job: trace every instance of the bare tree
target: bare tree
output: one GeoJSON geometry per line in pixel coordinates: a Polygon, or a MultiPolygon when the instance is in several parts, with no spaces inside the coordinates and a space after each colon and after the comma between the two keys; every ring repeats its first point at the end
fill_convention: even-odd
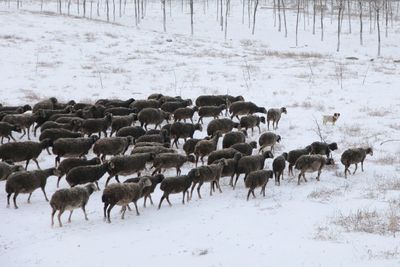
{"type": "Polygon", "coordinates": [[[324,15],[323,10],[324,12],[324,6],[322,0],[320,0],[320,14],[321,18],[320,18],[321,34],[321,41],[325,40],[324,39],[324,26],[323,21],[324,15]]]}
{"type": "Polygon", "coordinates": [[[278,31],[281,32],[281,0],[278,0],[278,23],[279,23],[278,27],[278,31]]]}
{"type": "Polygon", "coordinates": [[[227,29],[228,21],[227,23],[228,19],[228,15],[230,3],[230,0],[226,0],[226,6],[225,21],[225,42],[227,39],[227,29]]]}
{"type": "Polygon", "coordinates": [[[259,1],[260,0],[255,0],[254,10],[253,17],[253,23],[252,34],[254,35],[255,30],[256,16],[257,9],[259,1]]]}
{"type": "Polygon", "coordinates": [[[353,32],[351,30],[351,9],[350,0],[347,0],[348,6],[348,14],[349,28],[349,33],[353,32]]]}
{"type": "Polygon", "coordinates": [[[338,4],[339,4],[338,9],[338,20],[337,39],[338,37],[337,46],[337,52],[339,52],[340,48],[340,43],[341,27],[342,16],[343,8],[343,1],[345,0],[337,0],[338,4]]]}
{"type": "Polygon", "coordinates": [[[296,46],[298,46],[298,26],[299,22],[300,6],[300,0],[297,0],[297,9],[296,24],[296,46]]]}
{"type": "Polygon", "coordinates": [[[283,15],[284,19],[285,35],[286,38],[287,36],[287,25],[286,18],[285,5],[284,0],[281,0],[282,2],[283,15]]]}
{"type": "Polygon", "coordinates": [[[316,15],[316,0],[313,0],[313,25],[312,34],[315,35],[315,31],[316,15]]]}
{"type": "Polygon", "coordinates": [[[106,8],[107,18],[107,22],[109,22],[109,0],[106,0],[106,8]]]}
{"type": "Polygon", "coordinates": [[[380,16],[381,4],[380,0],[374,0],[374,7],[376,15],[377,32],[378,34],[378,56],[382,55],[381,54],[381,41],[380,26],[379,19],[380,21],[380,16]]]}
{"type": "Polygon", "coordinates": [[[191,29],[191,35],[193,35],[193,0],[190,0],[190,8],[191,22],[190,21],[191,29]]]}
{"type": "Polygon", "coordinates": [[[359,17],[360,21],[360,45],[363,45],[363,18],[362,20],[363,12],[363,4],[362,6],[363,0],[359,0],[358,3],[359,3],[360,13],[359,17]]]}
{"type": "Polygon", "coordinates": [[[161,0],[162,4],[163,18],[163,31],[166,32],[166,6],[165,8],[166,3],[164,2],[167,0],[161,0]]]}

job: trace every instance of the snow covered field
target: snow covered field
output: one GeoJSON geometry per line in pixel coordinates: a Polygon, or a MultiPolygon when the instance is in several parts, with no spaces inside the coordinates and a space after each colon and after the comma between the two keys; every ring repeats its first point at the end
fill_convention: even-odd
{"type": "MultiPolygon", "coordinates": [[[[195,36],[190,38],[189,15],[174,11],[167,25],[168,33],[162,33],[159,3],[153,2],[148,5],[149,12],[138,28],[132,26],[132,16],[126,16],[111,24],[100,21],[38,12],[40,5],[28,2],[19,12],[2,4],[0,8],[0,56],[1,104],[31,103],[54,95],[61,101],[74,100],[92,102],[100,98],[145,98],[154,92],[194,99],[200,94],[225,94],[240,95],[266,108],[286,106],[289,114],[284,115],[276,132],[282,136],[282,142],[276,147],[275,156],[318,140],[315,119],[321,124],[321,114],[342,113],[336,126],[321,126],[323,136],[330,142],[338,142],[339,149],[332,154],[337,165],[323,170],[320,183],[311,178],[297,187],[297,179],[286,176],[280,188],[268,182],[265,198],[245,200],[247,192],[241,178],[235,191],[228,186],[228,178],[222,178],[222,194],[208,195],[209,185],[202,186],[202,200],[196,196],[186,205],[181,205],[181,194],[171,196],[172,208],[165,203],[159,211],[154,205],[144,208],[140,199],[141,217],[130,211],[122,221],[116,207],[112,210],[112,224],[103,223],[101,192],[94,192],[87,207],[89,221],[85,221],[81,210],[74,211],[71,224],[65,223],[63,228],[50,227],[50,207],[39,190],[34,192],[31,205],[26,203],[27,195],[18,195],[19,209],[7,208],[4,189],[0,190],[2,228],[0,232],[0,266],[108,266],[112,265],[131,266],[143,265],[194,266],[400,266],[400,241],[398,234],[400,227],[400,148],[399,142],[380,143],[389,139],[398,139],[400,128],[400,64],[393,61],[400,58],[400,33],[398,20],[389,31],[389,38],[383,38],[382,57],[376,59],[376,34],[365,33],[365,45],[359,47],[356,20],[353,25],[354,34],[344,32],[341,51],[336,53],[335,23],[326,22],[326,40],[321,44],[319,35],[302,32],[298,48],[294,47],[294,32],[295,14],[288,14],[289,35],[287,39],[273,27],[270,11],[261,9],[257,19],[256,35],[252,36],[250,30],[241,24],[240,5],[233,6],[227,43],[216,25],[214,13],[195,17],[195,36]],[[348,147],[373,145],[374,156],[366,158],[365,171],[344,179],[340,156],[348,147]],[[359,60],[349,60],[345,58],[358,56],[359,60]]],[[[54,157],[42,153],[39,162],[43,168],[54,165],[54,157]]],[[[49,198],[56,189],[56,177],[50,177],[46,188],[49,198]]],[[[152,198],[157,204],[162,193],[157,188],[152,198]]],[[[48,10],[56,11],[55,5],[47,4],[48,10]]],[[[194,166],[189,164],[181,172],[185,173],[194,166]]],[[[271,168],[272,160],[268,159],[265,168],[271,168]]],[[[196,133],[196,137],[205,137],[204,131],[196,133]]],[[[258,133],[248,139],[258,141],[258,133]]],[[[61,187],[68,186],[63,178],[61,187]]],[[[165,175],[175,175],[172,170],[165,175]]],[[[178,4],[173,11],[181,9],[178,4]]],[[[99,186],[104,188],[104,179],[99,186]]]]}

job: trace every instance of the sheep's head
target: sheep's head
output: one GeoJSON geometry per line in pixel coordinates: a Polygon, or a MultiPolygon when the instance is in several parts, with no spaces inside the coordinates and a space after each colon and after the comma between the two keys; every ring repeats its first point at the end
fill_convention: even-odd
{"type": "Polygon", "coordinates": [[[263,157],[266,159],[267,158],[273,158],[274,156],[271,151],[267,151],[263,153],[263,157]]]}
{"type": "Polygon", "coordinates": [[[255,141],[253,141],[248,144],[254,149],[258,148],[257,147],[257,142],[255,141]]]}
{"type": "Polygon", "coordinates": [[[266,123],[265,117],[263,116],[260,117],[260,122],[264,124],[266,123]]]}
{"type": "Polygon", "coordinates": [[[286,107],[281,107],[281,112],[285,114],[287,114],[287,111],[286,107]]]}
{"type": "Polygon", "coordinates": [[[24,105],[23,108],[23,112],[25,112],[33,109],[32,108],[30,105],[24,105]]]}
{"type": "Polygon", "coordinates": [[[203,128],[201,124],[197,123],[194,125],[194,129],[200,131],[200,132],[203,131],[203,128]]]}
{"type": "Polygon", "coordinates": [[[285,151],[282,155],[282,156],[286,161],[288,158],[288,153],[286,152],[285,151]]]}
{"type": "Polygon", "coordinates": [[[325,163],[327,165],[335,165],[335,163],[333,158],[326,158],[325,163]]]}
{"type": "Polygon", "coordinates": [[[49,102],[52,102],[54,104],[58,103],[58,102],[57,98],[53,97],[52,97],[48,99],[51,101],[49,102]]]}
{"type": "Polygon", "coordinates": [[[333,151],[338,149],[337,143],[334,142],[334,143],[329,144],[328,147],[330,151],[333,151]]]}
{"type": "Polygon", "coordinates": [[[240,128],[240,123],[238,123],[234,122],[233,124],[233,128],[240,128]]]}
{"type": "Polygon", "coordinates": [[[187,156],[187,161],[193,163],[195,163],[195,156],[191,154],[187,156]]]}
{"type": "Polygon", "coordinates": [[[259,113],[263,113],[266,114],[267,112],[267,110],[263,107],[259,107],[258,110],[259,113]]]}
{"type": "Polygon", "coordinates": [[[233,159],[237,161],[240,160],[241,156],[242,158],[242,154],[238,152],[234,154],[234,158],[233,159]]]}
{"type": "Polygon", "coordinates": [[[60,176],[61,175],[61,171],[55,168],[50,168],[50,171],[51,175],[56,176],[60,176]]]}
{"type": "Polygon", "coordinates": [[[366,148],[366,154],[368,154],[372,156],[373,156],[373,149],[371,147],[367,147],[369,148],[366,148]]]}
{"type": "Polygon", "coordinates": [[[86,184],[85,189],[90,193],[88,194],[92,194],[94,192],[99,191],[99,190],[94,183],[91,183],[87,185],[86,184]]]}
{"type": "Polygon", "coordinates": [[[243,133],[245,137],[248,137],[248,134],[246,130],[242,130],[241,132],[243,133]]]}
{"type": "Polygon", "coordinates": [[[20,126],[16,125],[13,125],[12,130],[16,132],[21,133],[21,129],[20,126]]]}
{"type": "Polygon", "coordinates": [[[90,138],[93,144],[98,140],[99,140],[99,137],[96,135],[92,135],[90,138]]]}
{"type": "Polygon", "coordinates": [[[162,174],[156,174],[154,177],[156,178],[156,182],[159,183],[161,183],[165,178],[166,177],[162,174]]]}
{"type": "Polygon", "coordinates": [[[244,97],[240,95],[236,97],[233,99],[236,101],[245,101],[244,97]]]}
{"type": "Polygon", "coordinates": [[[188,173],[187,176],[192,180],[194,180],[199,177],[200,177],[200,172],[198,168],[193,168],[195,169],[191,169],[188,173]]]}
{"type": "Polygon", "coordinates": [[[276,142],[280,143],[279,142],[281,141],[281,137],[282,136],[278,135],[276,137],[276,142]]]}
{"type": "Polygon", "coordinates": [[[311,145],[309,145],[305,147],[305,150],[309,153],[311,153],[312,148],[311,145]]]}

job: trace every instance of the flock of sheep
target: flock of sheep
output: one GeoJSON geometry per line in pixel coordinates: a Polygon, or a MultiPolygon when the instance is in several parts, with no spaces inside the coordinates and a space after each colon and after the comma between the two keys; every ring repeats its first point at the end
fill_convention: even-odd
{"type": "MultiPolygon", "coordinates": [[[[33,192],[40,187],[48,202],[45,189],[47,178],[51,176],[58,176],[57,187],[63,176],[71,187],[56,191],[49,202],[52,209],[52,226],[54,222],[54,215],[58,211],[58,224],[62,227],[61,216],[65,210],[70,210],[69,222],[74,209],[82,208],[87,220],[85,207],[92,193],[99,190],[98,181],[106,175],[107,179],[102,197],[104,205],[104,219],[110,223],[110,212],[115,205],[122,205],[122,218],[133,201],[138,215],[137,201],[143,197],[145,207],[147,199],[153,204],[151,196],[158,184],[163,193],[158,205],[159,209],[165,199],[170,206],[169,194],[183,193],[182,204],[190,200],[197,185],[197,195],[201,198],[200,190],[204,183],[210,183],[210,195],[217,189],[222,193],[219,181],[221,177],[230,177],[230,184],[234,189],[241,174],[244,174],[244,185],[248,188],[247,201],[251,194],[255,197],[254,190],[260,186],[261,192],[265,197],[265,188],[269,179],[275,178],[275,185],[279,186],[284,170],[288,164],[288,174],[293,176],[293,167],[299,170],[298,185],[302,177],[306,183],[305,172],[317,172],[317,181],[325,165],[334,164],[331,153],[338,148],[336,143],[315,142],[303,148],[290,151],[274,158],[274,146],[281,141],[281,137],[275,133],[282,115],[288,113],[285,107],[267,110],[251,102],[245,101],[242,96],[218,95],[202,95],[197,98],[194,107],[191,100],[157,94],[153,94],[144,100],[126,100],[100,99],[94,104],[74,102],[61,103],[53,97],[30,106],[0,106],[0,134],[1,138],[0,153],[0,180],[6,180],[5,187],[8,207],[13,194],[14,208],[18,208],[16,201],[18,194],[29,194],[28,203],[33,192]],[[51,156],[50,147],[55,158],[55,167],[41,170],[37,159],[45,149],[51,156]],[[22,133],[20,139],[26,136],[30,140],[30,132],[37,136],[37,129],[41,129],[38,141],[16,141],[12,132],[22,133]],[[193,138],[195,131],[203,131],[203,118],[213,118],[206,127],[207,135],[204,139],[193,138]],[[246,142],[249,128],[253,132],[256,127],[260,135],[258,142],[246,142]],[[185,174],[181,173],[181,167],[189,162],[194,163],[195,167],[185,174]],[[163,170],[176,168],[176,177],[164,177],[163,170]],[[267,158],[273,159],[272,170],[264,170],[264,163],[267,158]],[[121,184],[118,177],[131,175],[136,173],[139,177],[127,179],[121,184]],[[174,147],[178,148],[181,138],[185,141],[182,147],[185,154],[181,154],[174,147]],[[36,164],[37,170],[26,171],[31,160],[36,164]],[[261,133],[260,123],[267,124],[268,132],[261,133]],[[141,176],[143,171],[148,171],[149,163],[153,171],[146,176],[141,176]],[[85,158],[91,150],[96,157],[89,159],[85,158]],[[222,137],[222,149],[218,149],[218,143],[222,137]],[[13,164],[25,161],[25,167],[13,164]],[[197,112],[198,122],[194,123],[193,118],[197,112]],[[117,183],[108,184],[113,177],[117,183]],[[266,114],[266,117],[255,115],[257,113],[266,114]],[[128,156],[126,153],[130,147],[133,147],[128,156]],[[149,129],[148,125],[155,125],[154,129],[149,129]],[[269,131],[271,122],[273,131],[269,131]],[[9,142],[4,143],[5,137],[9,142]],[[258,151],[252,152],[258,147],[258,151]]],[[[347,150],[342,154],[341,161],[345,167],[344,172],[346,179],[350,164],[355,164],[355,172],[360,162],[362,170],[365,156],[373,153],[371,148],[356,148],[347,150]]],[[[334,124],[341,114],[323,116],[324,125],[329,122],[334,124]]]]}

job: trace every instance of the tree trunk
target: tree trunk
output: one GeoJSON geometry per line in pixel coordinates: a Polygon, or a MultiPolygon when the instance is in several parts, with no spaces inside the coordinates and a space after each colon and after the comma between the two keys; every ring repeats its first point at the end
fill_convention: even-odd
{"type": "Polygon", "coordinates": [[[191,21],[190,20],[191,27],[191,34],[193,37],[193,11],[194,13],[193,8],[193,0],[190,0],[190,7],[191,21]]]}
{"type": "Polygon", "coordinates": [[[107,18],[107,22],[109,22],[109,0],[106,0],[106,8],[107,18]]]}
{"type": "Polygon", "coordinates": [[[167,0],[162,0],[162,4],[163,16],[163,31],[166,32],[166,6],[165,8],[166,3],[164,2],[167,0]]]}
{"type": "Polygon", "coordinates": [[[359,18],[360,20],[360,45],[363,45],[363,19],[362,21],[363,11],[362,0],[359,0],[360,14],[359,18]]]}
{"type": "Polygon", "coordinates": [[[230,0],[227,0],[226,2],[226,6],[225,21],[225,42],[227,39],[227,29],[228,21],[227,23],[228,19],[228,11],[229,13],[230,0]]]}
{"type": "Polygon", "coordinates": [[[320,0],[320,6],[321,12],[320,10],[321,18],[320,22],[321,24],[321,41],[325,40],[324,39],[324,26],[323,21],[324,15],[323,10],[324,12],[324,7],[322,1],[323,0],[320,0]]]}
{"type": "Polygon", "coordinates": [[[253,17],[253,23],[252,34],[254,35],[255,30],[256,18],[256,14],[259,1],[260,0],[255,0],[254,10],[253,17]]]}
{"type": "Polygon", "coordinates": [[[379,3],[376,3],[377,7],[376,5],[376,19],[378,35],[378,57],[381,56],[381,43],[380,26],[379,22],[380,16],[380,10],[379,3]]]}
{"type": "Polygon", "coordinates": [[[278,32],[281,32],[281,5],[280,1],[282,0],[278,0],[278,32]]]}
{"type": "Polygon", "coordinates": [[[350,33],[352,32],[351,27],[351,9],[350,0],[346,0],[348,1],[348,13],[349,27],[349,33],[350,33]]]}
{"type": "Polygon", "coordinates": [[[337,33],[338,31],[337,35],[338,33],[337,39],[338,37],[337,44],[337,52],[339,52],[340,48],[340,42],[341,26],[341,19],[343,6],[343,2],[342,1],[344,0],[340,0],[338,14],[338,26],[337,33]]]}
{"type": "Polygon", "coordinates": [[[299,21],[300,5],[300,0],[297,0],[297,9],[296,24],[296,46],[298,46],[298,27],[299,21]]]}
{"type": "Polygon", "coordinates": [[[315,31],[316,15],[316,0],[313,0],[313,27],[312,34],[315,35],[315,31]]]}
{"type": "Polygon", "coordinates": [[[285,5],[284,0],[280,0],[282,1],[283,15],[284,19],[285,35],[285,39],[287,36],[287,23],[286,18],[285,5]]]}

